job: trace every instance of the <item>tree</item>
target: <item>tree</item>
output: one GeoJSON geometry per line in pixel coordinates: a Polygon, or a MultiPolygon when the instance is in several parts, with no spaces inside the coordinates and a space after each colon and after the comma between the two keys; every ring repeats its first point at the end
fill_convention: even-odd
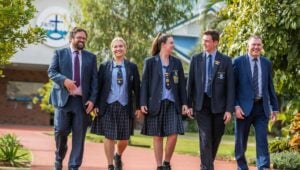
{"type": "MultiPolygon", "coordinates": [[[[9,59],[17,52],[17,50],[25,48],[27,44],[37,43],[42,41],[44,37],[44,32],[41,28],[28,26],[29,22],[34,16],[37,11],[33,5],[33,0],[0,0],[0,59],[0,66],[2,66],[9,63],[9,59]]],[[[2,75],[2,71],[0,69],[0,75],[2,75]]]]}
{"type": "MultiPolygon", "coordinates": [[[[88,38],[87,47],[92,51],[96,53],[100,61],[111,57],[110,50],[110,43],[115,36],[120,36],[124,38],[127,43],[127,58],[136,63],[141,71],[144,58],[148,56],[151,43],[151,39],[160,31],[166,31],[179,21],[188,17],[192,10],[193,6],[190,0],[146,0],[148,1],[134,0],[78,0],[72,7],[74,14],[76,23],[86,29],[88,33],[88,38]]],[[[39,91],[40,96],[42,96],[42,100],[40,105],[42,109],[48,112],[53,112],[53,107],[48,104],[48,99],[52,82],[48,82],[39,91]]],[[[39,99],[35,98],[32,102],[37,103],[39,99]]]]}
{"type": "Polygon", "coordinates": [[[226,7],[221,10],[218,14],[218,18],[217,22],[226,21],[227,23],[224,29],[221,37],[220,48],[221,50],[231,56],[236,56],[246,52],[246,43],[249,36],[253,34],[259,34],[263,38],[265,55],[273,62],[274,78],[276,91],[280,97],[281,103],[285,104],[285,101],[293,99],[300,95],[300,70],[299,66],[300,62],[299,58],[300,46],[300,8],[299,10],[300,1],[288,0],[233,0],[228,3],[226,7]]]}
{"type": "Polygon", "coordinates": [[[101,57],[100,60],[110,57],[110,43],[115,36],[120,36],[124,38],[127,43],[127,58],[137,63],[141,71],[143,60],[148,54],[151,44],[151,39],[156,35],[158,31],[166,31],[176,22],[187,18],[191,12],[193,7],[190,0],[150,0],[146,1],[134,0],[113,0],[109,1],[105,0],[77,0],[77,2],[73,9],[78,17],[75,19],[77,23],[87,29],[89,36],[87,45],[91,51],[95,52],[101,57]]]}
{"type": "MultiPolygon", "coordinates": [[[[279,97],[279,101],[281,104],[281,108],[282,114],[279,115],[279,121],[274,124],[276,126],[269,125],[273,128],[273,132],[289,128],[292,118],[296,119],[297,114],[299,113],[300,107],[299,103],[300,87],[300,62],[299,58],[300,46],[300,1],[288,0],[232,0],[227,2],[227,6],[221,9],[218,13],[218,17],[216,23],[224,22],[227,24],[223,27],[221,36],[220,47],[221,51],[222,51],[233,57],[240,55],[246,52],[246,45],[248,37],[253,34],[257,34],[262,37],[264,45],[264,53],[273,62],[274,82],[276,91],[279,97]]],[[[300,139],[294,137],[294,141],[290,141],[290,143],[294,143],[300,139]]],[[[290,134],[282,132],[282,134],[290,134]]]]}

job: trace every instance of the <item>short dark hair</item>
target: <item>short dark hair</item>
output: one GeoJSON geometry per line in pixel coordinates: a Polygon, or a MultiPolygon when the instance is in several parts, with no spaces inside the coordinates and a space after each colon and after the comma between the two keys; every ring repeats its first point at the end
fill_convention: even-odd
{"type": "Polygon", "coordinates": [[[87,38],[88,36],[87,31],[85,29],[78,27],[74,27],[70,32],[69,38],[70,40],[75,37],[76,33],[80,32],[84,32],[87,38]]]}
{"type": "Polygon", "coordinates": [[[204,32],[203,35],[210,35],[211,36],[213,41],[219,41],[219,39],[220,35],[218,31],[214,30],[208,30],[204,32]]]}

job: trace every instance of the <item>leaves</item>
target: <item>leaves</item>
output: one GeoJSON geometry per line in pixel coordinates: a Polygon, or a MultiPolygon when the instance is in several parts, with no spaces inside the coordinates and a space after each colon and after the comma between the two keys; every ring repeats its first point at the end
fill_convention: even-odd
{"type": "Polygon", "coordinates": [[[300,95],[300,62],[299,58],[300,54],[300,21],[299,23],[300,13],[299,11],[300,1],[288,0],[277,1],[273,0],[236,0],[230,2],[218,12],[218,18],[215,22],[226,21],[226,25],[224,25],[220,43],[220,50],[230,56],[234,57],[246,53],[247,49],[246,42],[249,36],[253,34],[259,34],[263,39],[265,55],[273,62],[274,82],[276,91],[281,98],[281,100],[290,100],[300,95]]]}
{"type": "Polygon", "coordinates": [[[33,0],[1,0],[0,3],[0,45],[0,66],[7,64],[9,60],[17,51],[17,50],[25,48],[27,44],[37,43],[41,42],[44,38],[44,32],[41,28],[28,26],[29,22],[34,16],[37,11],[33,5],[33,0]]]}
{"type": "Polygon", "coordinates": [[[74,16],[76,16],[75,20],[78,24],[87,29],[89,36],[87,45],[89,49],[97,54],[99,60],[101,61],[111,57],[110,44],[113,38],[117,36],[123,37],[127,43],[127,52],[126,57],[134,62],[138,63],[139,70],[141,70],[143,61],[145,57],[149,56],[152,38],[156,35],[158,31],[165,31],[173,26],[177,22],[187,18],[191,13],[192,9],[192,5],[189,0],[150,0],[146,1],[130,0],[114,0],[110,1],[104,0],[78,0],[73,7],[74,16]]]}
{"type": "Polygon", "coordinates": [[[22,160],[27,156],[27,153],[19,154],[20,150],[22,147],[22,146],[16,136],[11,134],[6,134],[0,138],[0,160],[9,163],[10,166],[16,166],[21,165],[23,164],[19,162],[22,160]]]}

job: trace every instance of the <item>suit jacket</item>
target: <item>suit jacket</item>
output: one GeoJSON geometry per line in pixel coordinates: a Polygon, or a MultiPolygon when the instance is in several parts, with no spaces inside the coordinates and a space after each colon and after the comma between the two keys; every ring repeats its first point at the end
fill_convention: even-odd
{"type": "MultiPolygon", "coordinates": [[[[54,56],[49,66],[48,71],[48,75],[50,79],[54,82],[50,95],[49,103],[57,107],[61,107],[65,106],[68,100],[70,94],[64,85],[64,82],[67,78],[72,80],[72,56],[70,48],[66,48],[58,50],[54,51],[54,56]]],[[[81,79],[82,95],[82,99],[83,105],[89,100],[95,104],[96,99],[97,95],[97,75],[96,56],[88,51],[82,50],[81,79]]]]}
{"type": "MultiPolygon", "coordinates": [[[[250,66],[250,62],[248,56],[249,55],[245,55],[237,58],[233,60],[233,67],[235,76],[236,92],[235,105],[241,107],[246,116],[250,115],[253,105],[255,96],[254,87],[252,81],[252,74],[250,66]]],[[[278,111],[278,106],[277,99],[274,88],[272,77],[272,64],[268,59],[264,57],[260,57],[261,64],[262,80],[262,95],[264,112],[268,118],[271,111],[270,106],[272,109],[272,111],[278,111]]]]}
{"type": "MultiPolygon", "coordinates": [[[[232,67],[232,63],[230,58],[217,51],[214,64],[212,76],[212,90],[211,107],[212,113],[223,113],[227,111],[232,113],[234,110],[234,76],[232,67]]],[[[203,52],[194,56],[193,55],[190,65],[189,75],[187,88],[188,94],[188,105],[194,109],[194,111],[201,111],[203,104],[204,95],[205,91],[205,74],[206,70],[205,53],[203,52]]]]}
{"type": "MultiPolygon", "coordinates": [[[[107,101],[111,87],[112,79],[113,61],[111,60],[100,64],[98,74],[98,89],[99,93],[98,95],[97,104],[100,110],[100,115],[104,115],[107,105],[108,105],[106,101],[107,101]]],[[[133,94],[134,92],[136,108],[139,109],[140,107],[139,100],[140,102],[140,79],[138,71],[136,64],[132,63],[127,60],[124,60],[124,62],[126,73],[127,86],[128,100],[127,108],[128,114],[132,117],[134,117],[133,106],[133,94]]]]}
{"type": "MultiPolygon", "coordinates": [[[[162,95],[163,89],[164,83],[163,85],[162,64],[159,55],[158,55],[145,59],[144,66],[142,81],[141,90],[141,106],[147,106],[149,114],[153,116],[159,113],[162,95]]],[[[187,103],[184,74],[182,65],[180,60],[172,56],[170,56],[169,62],[169,66],[171,71],[170,76],[170,82],[172,91],[174,95],[176,109],[178,114],[180,114],[182,105],[186,105],[187,103]]]]}

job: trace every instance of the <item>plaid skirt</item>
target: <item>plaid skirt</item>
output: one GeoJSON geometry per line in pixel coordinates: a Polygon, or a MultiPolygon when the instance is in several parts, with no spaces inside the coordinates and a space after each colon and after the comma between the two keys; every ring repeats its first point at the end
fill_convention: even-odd
{"type": "Polygon", "coordinates": [[[175,103],[168,100],[162,100],[161,103],[159,114],[155,116],[152,116],[146,115],[145,118],[141,133],[145,135],[152,136],[158,136],[163,137],[168,136],[174,134],[184,134],[184,129],[181,115],[177,113],[175,106],[175,103]]]}
{"type": "Polygon", "coordinates": [[[103,115],[97,116],[92,122],[91,129],[91,133],[105,136],[107,138],[113,140],[128,140],[133,133],[133,120],[129,115],[126,106],[122,106],[119,102],[115,102],[113,103],[108,105],[103,115]]]}

